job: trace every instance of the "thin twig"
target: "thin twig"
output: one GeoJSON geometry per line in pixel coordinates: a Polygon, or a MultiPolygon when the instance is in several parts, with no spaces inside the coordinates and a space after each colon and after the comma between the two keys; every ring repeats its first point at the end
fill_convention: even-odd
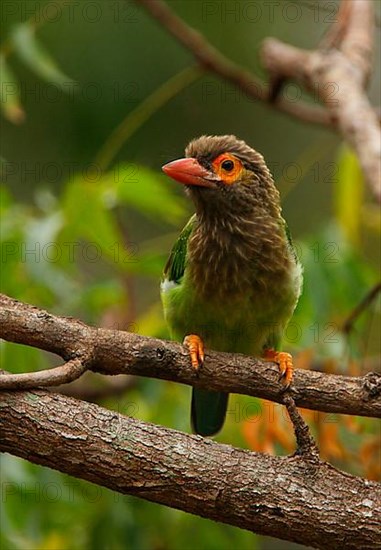
{"type": "Polygon", "coordinates": [[[16,390],[21,389],[28,389],[40,387],[56,386],[61,384],[65,384],[73,381],[79,378],[88,368],[85,360],[79,358],[75,358],[62,365],[57,367],[40,371],[15,374],[2,374],[0,378],[0,388],[16,390]]]}
{"type": "MultiPolygon", "coordinates": [[[[171,10],[169,6],[162,0],[134,0],[140,5],[154,18],[191,53],[203,69],[213,73],[241,89],[248,97],[265,102],[269,102],[271,91],[268,86],[250,71],[234,63],[210,44],[204,36],[189,25],[171,10]]],[[[331,122],[328,112],[323,107],[311,105],[302,101],[296,103],[280,97],[273,106],[283,112],[298,118],[304,121],[329,126],[331,122]]]]}
{"type": "Polygon", "coordinates": [[[319,452],[315,442],[311,434],[308,426],[297,409],[294,401],[289,392],[285,392],[283,399],[283,402],[287,409],[290,418],[293,424],[297,445],[297,454],[306,455],[316,459],[319,457],[319,452]]]}
{"type": "Polygon", "coordinates": [[[381,281],[372,288],[370,290],[356,307],[352,311],[347,318],[343,324],[342,329],[343,332],[348,335],[351,331],[355,322],[360,315],[370,306],[377,296],[380,291],[381,293],[381,281]]]}
{"type": "Polygon", "coordinates": [[[126,117],[115,129],[107,139],[98,153],[94,161],[103,171],[107,169],[125,142],[156,112],[181,91],[201,77],[203,72],[200,68],[193,66],[188,67],[172,77],[153,92],[132,111],[126,117]]]}

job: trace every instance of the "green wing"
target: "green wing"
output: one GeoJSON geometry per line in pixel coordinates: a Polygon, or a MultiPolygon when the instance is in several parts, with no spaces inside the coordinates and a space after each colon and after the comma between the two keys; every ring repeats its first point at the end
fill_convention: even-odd
{"type": "MultiPolygon", "coordinates": [[[[191,419],[193,429],[195,432],[204,436],[209,436],[214,434],[220,430],[224,422],[228,400],[228,394],[193,388],[192,393],[191,419]]],[[[185,271],[187,260],[187,249],[189,239],[197,223],[196,215],[193,215],[185,226],[174,245],[164,270],[163,276],[162,297],[165,293],[164,288],[166,282],[180,284],[185,271]]],[[[166,309],[165,301],[163,298],[164,310],[166,309]]]]}
{"type": "Polygon", "coordinates": [[[183,229],[173,247],[163,272],[163,279],[179,283],[183,277],[186,265],[187,247],[189,238],[196,224],[196,214],[194,214],[183,229]]]}

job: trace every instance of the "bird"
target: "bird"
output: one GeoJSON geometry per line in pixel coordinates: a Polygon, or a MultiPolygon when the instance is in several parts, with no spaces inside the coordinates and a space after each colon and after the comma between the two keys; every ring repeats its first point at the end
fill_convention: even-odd
{"type": "MultiPolygon", "coordinates": [[[[164,315],[172,339],[183,343],[187,348],[192,366],[198,373],[205,360],[205,349],[224,352],[239,353],[260,357],[278,364],[282,391],[290,386],[293,374],[292,355],[280,350],[282,335],[293,313],[302,290],[302,267],[295,252],[288,227],[282,216],[279,193],[263,156],[234,135],[204,135],[191,141],[185,149],[185,157],[167,163],[161,168],[166,175],[184,185],[186,194],[193,202],[195,211],[175,242],[164,269],[161,285],[161,293],[164,315]]],[[[191,412],[191,424],[194,432],[205,437],[216,435],[223,426],[228,405],[228,393],[193,387],[192,391],[191,412]]]]}

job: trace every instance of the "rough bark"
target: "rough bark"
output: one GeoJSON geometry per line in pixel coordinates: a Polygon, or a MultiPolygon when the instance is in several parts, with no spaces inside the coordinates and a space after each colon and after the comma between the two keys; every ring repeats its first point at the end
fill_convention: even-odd
{"type": "MultiPolygon", "coordinates": [[[[191,366],[187,350],[178,343],[149,338],[122,331],[93,328],[71,318],[57,317],[45,311],[0,294],[0,337],[6,340],[32,346],[58,354],[68,362],[58,373],[69,372],[67,381],[71,381],[73,370],[82,374],[81,363],[89,370],[109,375],[122,374],[131,374],[168,380],[199,387],[248,395],[283,403],[282,386],[278,379],[279,373],[277,365],[247,356],[207,351],[205,363],[197,374],[191,366]]],[[[369,373],[363,377],[349,377],[295,369],[291,395],[298,406],[315,410],[381,418],[381,374],[369,373]]],[[[35,373],[8,375],[0,377],[0,388],[25,389],[45,384],[50,372],[42,371],[43,381],[34,378],[35,373]]],[[[55,369],[51,369],[51,385],[62,383],[62,379],[56,380],[55,369]]]]}
{"type": "Polygon", "coordinates": [[[138,421],[106,410],[98,406],[46,391],[27,392],[2,392],[0,402],[1,441],[0,449],[31,461],[118,491],[263,534],[320,548],[373,549],[381,546],[381,485],[339,471],[315,457],[308,459],[304,456],[274,457],[238,449],[206,439],[138,421]]]}

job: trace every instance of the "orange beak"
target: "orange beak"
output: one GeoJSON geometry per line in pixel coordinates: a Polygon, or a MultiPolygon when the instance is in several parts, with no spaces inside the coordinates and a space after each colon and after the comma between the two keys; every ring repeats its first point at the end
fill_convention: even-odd
{"type": "Polygon", "coordinates": [[[205,168],[194,158],[182,158],[163,165],[162,169],[166,175],[177,181],[186,185],[191,185],[211,188],[215,188],[215,182],[218,179],[205,168]]]}

